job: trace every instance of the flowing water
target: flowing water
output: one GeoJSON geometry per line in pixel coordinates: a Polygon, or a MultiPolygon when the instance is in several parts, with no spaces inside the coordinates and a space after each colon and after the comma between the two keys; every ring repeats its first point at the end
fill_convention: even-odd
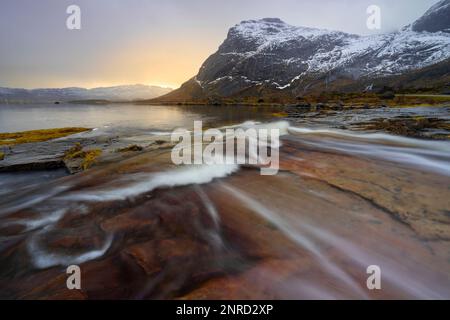
{"type": "MultiPolygon", "coordinates": [[[[97,116],[78,118],[69,115],[57,125],[119,128],[134,125],[140,130],[162,134],[176,127],[191,127],[193,120],[204,119],[217,126],[246,122],[244,127],[261,126],[285,128],[280,149],[280,172],[274,176],[262,176],[257,166],[219,165],[174,166],[170,160],[170,149],[141,154],[119,162],[97,167],[79,175],[63,176],[59,173],[37,173],[28,180],[9,174],[0,174],[0,296],[7,298],[68,298],[72,299],[125,298],[156,298],[313,299],[450,298],[450,142],[412,139],[379,133],[343,131],[329,126],[269,121],[271,110],[246,110],[236,107],[218,111],[213,108],[151,107],[133,106],[126,112],[117,106],[105,107],[97,116]],[[82,291],[70,291],[65,288],[65,268],[73,264],[80,265],[82,272],[82,291]],[[367,286],[367,267],[377,265],[381,272],[381,290],[370,290],[367,286]],[[116,112],[128,115],[116,118],[116,112]],[[168,113],[167,121],[160,113],[168,113]]],[[[48,118],[15,125],[3,118],[0,126],[9,123],[8,131],[51,125],[48,118]]]]}

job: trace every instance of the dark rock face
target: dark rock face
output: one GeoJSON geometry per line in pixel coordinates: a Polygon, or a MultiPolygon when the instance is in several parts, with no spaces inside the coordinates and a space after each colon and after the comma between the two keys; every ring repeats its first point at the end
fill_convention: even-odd
{"type": "Polygon", "coordinates": [[[230,29],[228,36],[217,52],[208,58],[201,68],[196,78],[202,85],[211,91],[223,96],[229,95],[246,87],[269,84],[275,87],[280,87],[286,85],[295,77],[306,72],[309,67],[308,62],[317,52],[328,51],[345,44],[345,39],[352,39],[356,37],[342,32],[319,30],[310,28],[294,27],[287,24],[278,19],[268,18],[257,21],[253,20],[244,21],[230,29]]]}
{"type": "Polygon", "coordinates": [[[430,32],[438,32],[440,31],[450,33],[450,0],[442,0],[429,9],[422,17],[412,24],[412,31],[423,32],[423,31],[430,32]]]}
{"type": "Polygon", "coordinates": [[[207,92],[224,96],[228,96],[246,88],[254,86],[267,86],[280,90],[296,90],[300,93],[308,88],[316,80],[327,86],[343,78],[352,79],[376,77],[398,74],[437,63],[450,56],[450,37],[440,33],[432,34],[419,33],[406,29],[397,33],[363,37],[341,32],[291,26],[278,19],[263,19],[256,21],[252,20],[244,21],[230,29],[228,36],[217,52],[208,58],[200,69],[196,79],[207,92]]]}

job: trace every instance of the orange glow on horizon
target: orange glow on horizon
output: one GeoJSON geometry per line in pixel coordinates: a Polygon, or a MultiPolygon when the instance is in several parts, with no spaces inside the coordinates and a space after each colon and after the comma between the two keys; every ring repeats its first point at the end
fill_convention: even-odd
{"type": "Polygon", "coordinates": [[[91,88],[138,84],[151,85],[174,89],[178,88],[185,82],[196,75],[205,59],[217,49],[217,43],[191,42],[187,40],[180,40],[172,42],[161,40],[156,43],[147,44],[141,40],[133,43],[124,44],[123,48],[114,52],[102,52],[101,59],[91,59],[84,57],[83,67],[77,70],[63,74],[50,74],[45,77],[35,74],[25,73],[11,79],[6,86],[31,89],[40,88],[51,88],[74,87],[91,88]]]}

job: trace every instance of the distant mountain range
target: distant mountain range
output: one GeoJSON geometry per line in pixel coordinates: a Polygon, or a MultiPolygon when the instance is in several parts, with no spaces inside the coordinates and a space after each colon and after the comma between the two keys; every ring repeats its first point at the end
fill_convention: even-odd
{"type": "Polygon", "coordinates": [[[136,85],[128,85],[108,87],[103,87],[88,89],[75,87],[65,88],[39,89],[27,89],[5,88],[0,87],[0,103],[53,102],[66,102],[80,100],[97,100],[120,101],[126,101],[150,99],[169,93],[172,89],[155,86],[150,86],[138,84],[136,85]]]}
{"type": "Polygon", "coordinates": [[[450,0],[443,0],[432,7],[419,19],[397,32],[377,35],[363,36],[337,31],[292,26],[276,18],[244,21],[230,29],[227,37],[218,50],[204,62],[196,76],[185,83],[178,89],[155,100],[160,102],[197,101],[213,98],[239,98],[251,96],[280,95],[295,96],[327,90],[340,91],[362,91],[366,88],[380,85],[392,85],[401,88],[416,88],[427,87],[439,90],[449,89],[450,80],[450,0]]]}

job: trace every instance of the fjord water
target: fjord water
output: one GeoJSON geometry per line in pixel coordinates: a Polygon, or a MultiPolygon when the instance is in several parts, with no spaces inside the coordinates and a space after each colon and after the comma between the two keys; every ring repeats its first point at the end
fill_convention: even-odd
{"type": "MultiPolygon", "coordinates": [[[[169,150],[147,153],[74,176],[55,177],[38,185],[18,185],[9,192],[3,187],[0,203],[0,274],[1,296],[11,298],[180,298],[197,299],[212,298],[307,299],[450,298],[450,216],[450,144],[445,141],[418,140],[379,133],[352,132],[320,126],[291,125],[283,137],[280,152],[280,173],[275,176],[261,176],[256,167],[227,165],[177,167],[171,164],[169,150]],[[77,263],[83,272],[82,291],[65,290],[65,267],[77,263]],[[381,290],[368,290],[367,285],[367,266],[378,265],[381,271],[381,290]]],[[[193,117],[216,117],[218,123],[257,120],[264,122],[266,115],[237,114],[243,109],[233,109],[228,115],[196,110],[171,107],[182,114],[180,123],[193,117]]],[[[149,120],[148,128],[164,130],[181,125],[168,122],[166,127],[158,127],[149,120]]],[[[286,127],[285,121],[268,125],[286,127]]]]}
{"type": "Polygon", "coordinates": [[[171,106],[123,104],[119,103],[104,105],[74,104],[62,104],[57,105],[51,104],[30,104],[14,105],[0,104],[0,132],[13,132],[63,127],[75,127],[98,128],[113,127],[164,130],[172,130],[176,128],[192,128],[194,120],[202,120],[206,122],[213,120],[227,121],[231,123],[236,123],[251,119],[267,119],[270,114],[266,108],[195,106],[171,106]]]}

